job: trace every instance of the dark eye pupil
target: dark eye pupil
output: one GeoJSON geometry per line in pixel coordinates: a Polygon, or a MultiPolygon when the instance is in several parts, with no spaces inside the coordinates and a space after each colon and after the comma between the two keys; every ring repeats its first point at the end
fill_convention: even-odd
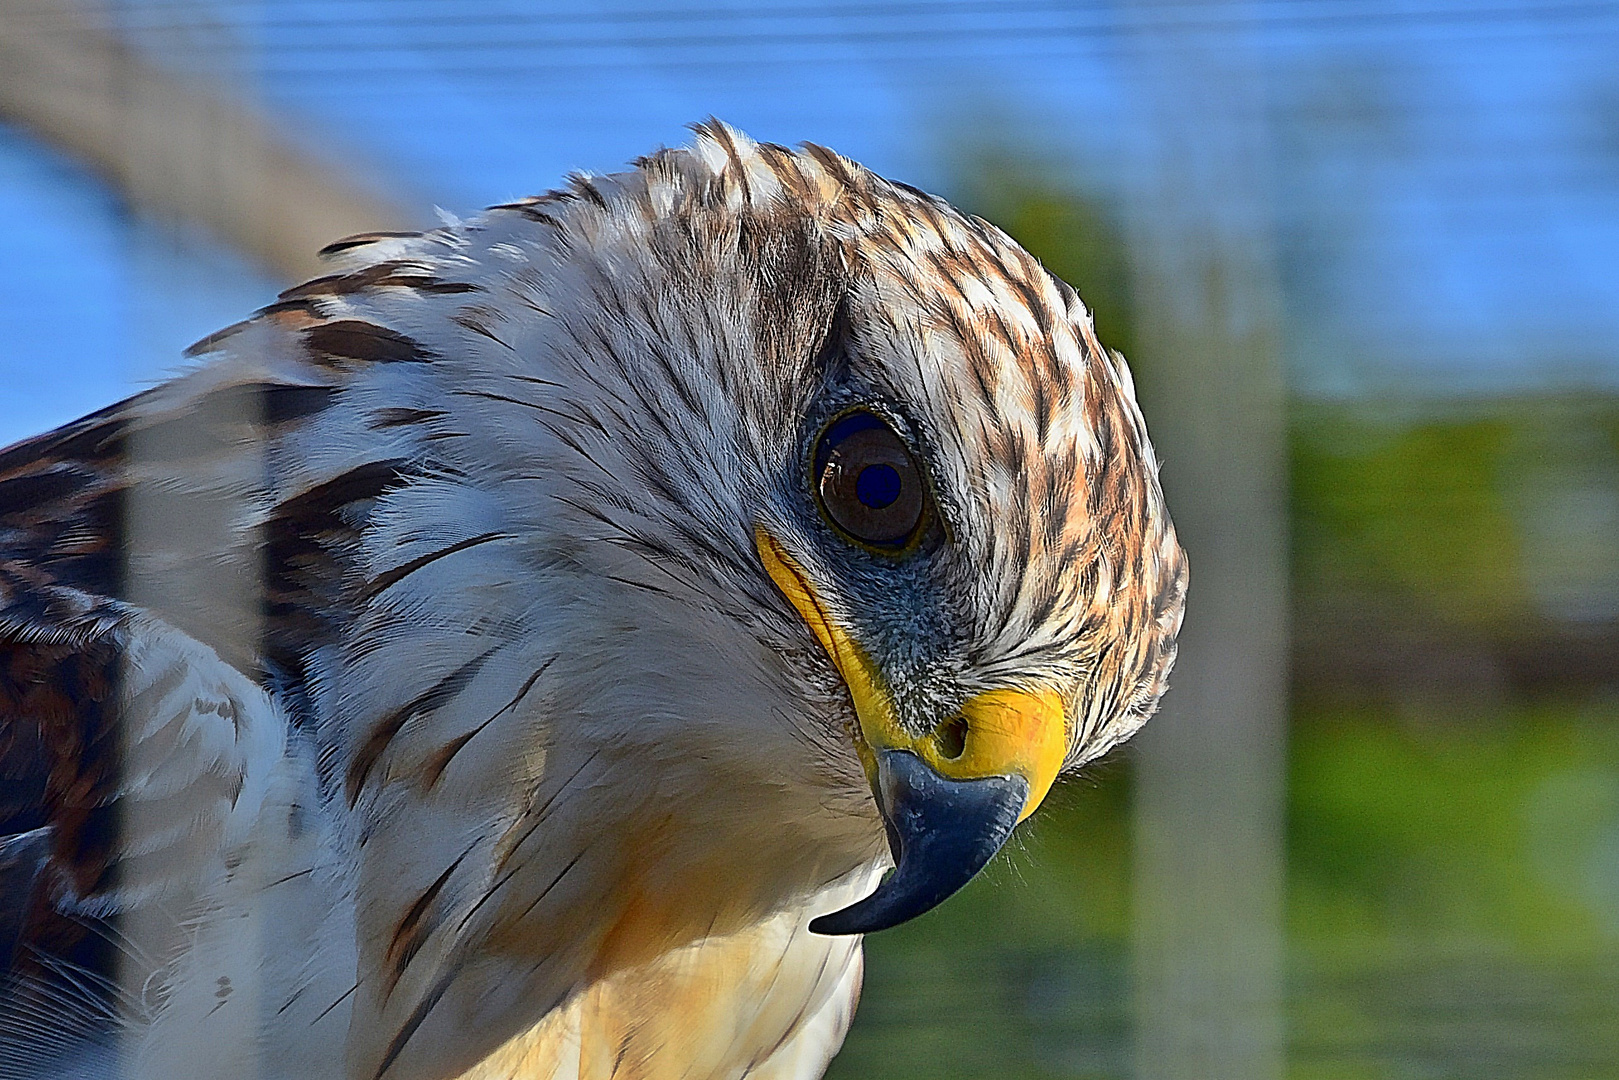
{"type": "Polygon", "coordinates": [[[902,483],[898,472],[890,465],[879,464],[869,466],[861,470],[856,481],[856,495],[861,503],[873,509],[883,509],[893,504],[900,495],[902,483]]]}
{"type": "Polygon", "coordinates": [[[838,529],[859,542],[882,548],[901,549],[907,545],[921,527],[924,505],[924,484],[912,454],[900,436],[880,417],[862,409],[841,416],[829,425],[818,440],[813,463],[816,494],[823,513],[838,529]]]}

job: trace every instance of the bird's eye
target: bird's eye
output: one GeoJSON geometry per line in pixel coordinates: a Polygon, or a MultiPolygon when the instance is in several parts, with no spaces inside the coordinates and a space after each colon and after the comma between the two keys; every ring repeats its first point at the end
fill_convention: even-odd
{"type": "Polygon", "coordinates": [[[857,541],[877,547],[898,549],[907,545],[922,523],[924,508],[923,481],[914,459],[900,436],[879,417],[867,411],[854,411],[835,420],[820,434],[814,458],[814,484],[822,510],[834,525],[857,541]]]}

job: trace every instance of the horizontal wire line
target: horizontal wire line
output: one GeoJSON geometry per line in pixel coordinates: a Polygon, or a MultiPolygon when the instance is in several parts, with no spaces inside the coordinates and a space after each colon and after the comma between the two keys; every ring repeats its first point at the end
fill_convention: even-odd
{"type": "MultiPolygon", "coordinates": [[[[701,8],[574,12],[549,12],[533,16],[472,10],[466,0],[441,0],[428,6],[454,14],[401,14],[407,3],[397,0],[381,9],[378,5],[324,2],[315,7],[323,17],[290,19],[278,14],[242,20],[265,26],[282,21],[321,25],[362,22],[380,25],[512,25],[525,22],[549,25],[613,25],[659,23],[758,21],[792,19],[878,19],[924,16],[996,15],[1041,13],[1111,15],[1118,11],[1113,6],[1083,5],[1055,0],[963,0],[953,3],[895,3],[756,6],[748,8],[701,8]]],[[[1299,18],[1352,18],[1365,21],[1381,21],[1448,12],[1463,16],[1511,13],[1533,18],[1560,12],[1614,12],[1619,6],[1611,0],[1581,0],[1561,3],[1465,4],[1392,7],[1370,10],[1364,0],[1275,0],[1253,4],[1226,21],[1268,20],[1273,8],[1299,18]]],[[[137,17],[148,12],[181,11],[205,14],[235,9],[263,13],[264,6],[252,0],[217,2],[186,0],[178,3],[114,3],[113,8],[119,18],[137,17]]],[[[1161,4],[1138,12],[1156,22],[1177,22],[1176,12],[1207,16],[1205,4],[1161,4]]]]}
{"type": "MultiPolygon", "coordinates": [[[[835,62],[903,66],[955,63],[986,59],[1059,59],[1086,52],[1115,55],[1129,48],[1120,35],[1099,35],[1092,39],[1048,34],[1007,36],[998,39],[1008,48],[968,52],[874,53],[862,47],[877,42],[855,35],[825,41],[783,40],[768,54],[736,50],[731,43],[712,43],[707,55],[692,55],[693,45],[684,46],[687,56],[596,57],[558,61],[533,57],[534,53],[666,52],[674,48],[652,39],[535,44],[512,49],[531,55],[495,56],[479,63],[469,63],[463,54],[472,51],[494,51],[473,46],[427,43],[341,50],[281,48],[271,44],[257,48],[255,69],[265,74],[290,75],[321,74],[363,76],[401,70],[384,62],[405,59],[409,64],[428,63],[440,74],[543,74],[550,71],[609,70],[646,67],[713,68],[773,66],[786,62],[812,63],[835,62]],[[1058,37],[1057,47],[1032,50],[1011,48],[1024,40],[1049,46],[1058,37]],[[792,49],[820,51],[793,54],[792,49]],[[310,63],[299,63],[302,56],[310,56],[310,63]]],[[[1611,27],[1542,26],[1534,28],[1534,37],[1599,34],[1604,39],[1619,33],[1618,23],[1611,27]]],[[[1471,38],[1505,37],[1497,29],[1474,26],[1471,38]]],[[[961,35],[982,41],[986,35],[961,35]]]]}
{"type": "MultiPolygon", "coordinates": [[[[1188,32],[1240,29],[1244,31],[1325,28],[1373,28],[1414,24],[1547,23],[1619,15],[1619,3],[1586,1],[1577,3],[1423,8],[1382,11],[1352,10],[1299,11],[1294,4],[1275,14],[1256,6],[1250,15],[1226,17],[1146,17],[1096,9],[1076,11],[1072,8],[1002,9],[996,14],[1037,13],[1080,15],[1083,21],[1008,26],[1004,19],[975,25],[802,31],[770,29],[760,32],[685,34],[609,34],[608,28],[661,20],[559,19],[520,19],[488,20],[485,26],[523,28],[557,25],[600,26],[604,33],[595,36],[545,37],[516,40],[506,36],[455,43],[463,47],[560,47],[627,42],[665,48],[705,47],[783,42],[820,42],[850,40],[909,40],[979,38],[986,33],[1004,35],[1073,34],[1091,32],[1127,33],[1148,29],[1188,32]]],[[[242,23],[248,29],[303,29],[340,30],[357,27],[399,30],[438,25],[441,21],[396,16],[363,21],[349,20],[242,23]]],[[[180,21],[140,24],[118,19],[120,32],[140,33],[187,27],[180,21]]],[[[857,17],[866,21],[893,21],[911,13],[867,8],[857,17]]],[[[755,13],[739,19],[735,14],[725,16],[725,22],[789,22],[776,14],[755,13]]],[[[356,43],[320,41],[303,46],[309,49],[353,49],[356,43]]],[[[930,11],[934,23],[953,13],[946,8],[930,11]]],[[[213,21],[207,29],[236,29],[213,21]]],[[[463,18],[450,26],[478,25],[463,18]]]]}

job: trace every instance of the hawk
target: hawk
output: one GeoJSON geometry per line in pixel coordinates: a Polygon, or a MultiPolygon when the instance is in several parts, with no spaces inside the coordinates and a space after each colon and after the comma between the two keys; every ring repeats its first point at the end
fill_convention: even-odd
{"type": "Polygon", "coordinates": [[[690,144],[427,233],[354,236],[326,249],[333,271],[196,345],[190,373],[0,454],[0,956],[0,1076],[466,1078],[817,1078],[844,1038],[860,988],[861,936],[926,912],[974,876],[1062,775],[1129,737],[1154,711],[1173,660],[1186,575],[1124,359],[1103,349],[1076,293],[995,227],[821,148],[759,144],[712,120],[690,144]]]}

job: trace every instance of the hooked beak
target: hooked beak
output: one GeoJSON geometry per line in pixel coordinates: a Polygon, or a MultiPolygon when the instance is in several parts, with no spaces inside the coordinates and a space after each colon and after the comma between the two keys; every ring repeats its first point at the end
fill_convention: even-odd
{"type": "Polygon", "coordinates": [[[1019,776],[997,776],[965,781],[947,780],[931,770],[911,750],[881,751],[877,756],[878,781],[874,792],[886,826],[896,870],[862,901],[810,921],[809,930],[826,935],[869,933],[896,926],[933,908],[961,888],[996,854],[1016,824],[1028,794],[1028,784],[1019,776]]]}
{"type": "Polygon", "coordinates": [[[755,540],[766,569],[821,642],[851,693],[859,723],[854,740],[886,829],[896,869],[870,896],[844,909],[812,920],[810,930],[825,934],[869,933],[897,925],[933,908],[968,882],[997,852],[1018,822],[1032,813],[1047,793],[1065,758],[1067,745],[1062,699],[1054,689],[994,690],[978,694],[932,731],[919,735],[903,728],[881,674],[859,646],[828,616],[796,561],[761,526],[755,540]]]}

